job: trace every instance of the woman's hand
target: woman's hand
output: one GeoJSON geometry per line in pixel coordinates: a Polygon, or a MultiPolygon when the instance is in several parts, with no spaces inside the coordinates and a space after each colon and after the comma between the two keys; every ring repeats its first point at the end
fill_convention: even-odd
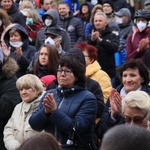
{"type": "Polygon", "coordinates": [[[5,57],[9,57],[10,55],[11,48],[10,47],[8,48],[6,44],[4,43],[6,42],[2,42],[1,45],[3,53],[5,57]]]}
{"type": "Polygon", "coordinates": [[[50,114],[54,112],[57,108],[57,106],[54,98],[52,93],[48,94],[47,94],[44,99],[43,104],[45,109],[44,110],[45,114],[50,114]]]}
{"type": "Polygon", "coordinates": [[[110,103],[112,111],[112,115],[114,115],[114,116],[119,113],[121,113],[122,108],[121,101],[122,99],[120,95],[117,91],[116,89],[112,89],[110,93],[109,100],[110,98],[110,103]]]}
{"type": "Polygon", "coordinates": [[[139,43],[138,47],[138,51],[140,51],[145,50],[149,48],[149,45],[150,41],[148,37],[147,38],[143,38],[139,43]]]}
{"type": "Polygon", "coordinates": [[[16,54],[18,58],[21,58],[23,54],[22,49],[22,47],[17,47],[15,51],[16,54]]]}

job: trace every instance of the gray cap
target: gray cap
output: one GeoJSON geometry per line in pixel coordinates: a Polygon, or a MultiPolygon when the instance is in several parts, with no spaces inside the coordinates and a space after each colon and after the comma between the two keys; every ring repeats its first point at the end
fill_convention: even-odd
{"type": "Polygon", "coordinates": [[[150,0],[146,0],[144,4],[145,5],[146,5],[150,4],[150,0]]]}
{"type": "Polygon", "coordinates": [[[121,9],[117,12],[115,12],[115,16],[116,15],[120,17],[125,16],[131,17],[131,13],[129,9],[127,8],[123,8],[121,9]]]}

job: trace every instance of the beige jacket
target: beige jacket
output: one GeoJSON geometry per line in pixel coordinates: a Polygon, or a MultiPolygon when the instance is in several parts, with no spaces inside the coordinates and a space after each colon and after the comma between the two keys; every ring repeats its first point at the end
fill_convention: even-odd
{"type": "Polygon", "coordinates": [[[30,126],[28,122],[31,115],[34,110],[38,107],[40,100],[44,93],[44,91],[39,97],[32,102],[30,103],[22,102],[16,106],[13,112],[11,117],[6,125],[4,129],[4,140],[5,146],[7,149],[8,150],[14,150],[20,146],[26,139],[38,133],[36,132],[38,131],[34,131],[30,126]]]}

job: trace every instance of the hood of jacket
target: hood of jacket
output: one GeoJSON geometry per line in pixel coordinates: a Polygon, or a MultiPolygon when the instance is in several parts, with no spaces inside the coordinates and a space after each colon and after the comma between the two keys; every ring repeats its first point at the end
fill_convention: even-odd
{"type": "Polygon", "coordinates": [[[4,59],[2,67],[2,71],[0,77],[0,78],[7,77],[5,78],[10,78],[14,76],[18,70],[19,68],[16,61],[12,58],[8,57],[7,59],[4,59]]]}
{"type": "Polygon", "coordinates": [[[8,29],[4,35],[4,40],[7,46],[14,48],[14,47],[11,46],[9,42],[9,36],[10,38],[9,33],[12,29],[16,29],[20,32],[23,44],[22,46],[23,48],[28,46],[29,42],[28,34],[26,30],[22,25],[18,24],[10,24],[12,25],[9,25],[7,29],[8,29]],[[9,27],[10,26],[10,29],[9,27]]]}
{"type": "MultiPolygon", "coordinates": [[[[8,12],[7,11],[8,15],[12,14],[19,11],[18,10],[18,9],[15,3],[13,2],[11,7],[9,11],[8,12]]],[[[13,18],[12,17],[12,19],[13,19],[13,18]]]]}
{"type": "Polygon", "coordinates": [[[46,16],[51,16],[53,18],[52,23],[50,26],[50,27],[53,26],[57,25],[57,24],[59,17],[58,12],[55,10],[49,10],[45,13],[44,14],[42,17],[43,23],[45,20],[46,16]]]}
{"type": "Polygon", "coordinates": [[[88,10],[89,16],[90,17],[91,16],[91,12],[93,8],[94,7],[92,3],[88,2],[83,3],[80,7],[80,16],[82,17],[83,16],[82,11],[82,7],[83,5],[87,5],[89,8],[89,12],[88,10]]]}

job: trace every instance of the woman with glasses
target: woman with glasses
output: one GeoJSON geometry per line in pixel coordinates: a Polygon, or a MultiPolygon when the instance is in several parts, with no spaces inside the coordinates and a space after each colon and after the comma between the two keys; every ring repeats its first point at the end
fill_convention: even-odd
{"type": "Polygon", "coordinates": [[[29,120],[29,123],[34,130],[42,131],[43,129],[48,132],[54,135],[62,147],[62,149],[66,149],[63,147],[68,147],[71,149],[77,149],[88,150],[94,145],[94,141],[93,137],[94,133],[94,128],[96,116],[96,99],[94,95],[85,88],[86,87],[85,70],[85,66],[78,61],[77,59],[72,56],[63,56],[58,64],[57,75],[58,88],[47,91],[45,95],[41,100],[41,102],[38,108],[32,115],[29,120]]]}
{"type": "Polygon", "coordinates": [[[147,121],[148,121],[146,116],[147,116],[150,111],[150,97],[146,92],[142,91],[132,91],[130,92],[126,95],[122,101],[122,114],[124,118],[126,123],[132,125],[136,125],[141,126],[147,128],[147,121]]]}
{"type": "Polygon", "coordinates": [[[118,124],[122,124],[126,122],[122,116],[122,106],[121,102],[124,100],[122,100],[129,92],[134,91],[143,91],[150,95],[150,87],[148,84],[150,80],[149,75],[149,73],[146,67],[142,62],[141,60],[136,60],[132,59],[126,62],[118,68],[118,74],[120,78],[122,83],[115,89],[112,89],[110,93],[109,99],[107,102],[107,106],[103,114],[99,123],[99,125],[96,130],[97,130],[99,138],[102,138],[104,134],[109,128],[118,124]]]}

